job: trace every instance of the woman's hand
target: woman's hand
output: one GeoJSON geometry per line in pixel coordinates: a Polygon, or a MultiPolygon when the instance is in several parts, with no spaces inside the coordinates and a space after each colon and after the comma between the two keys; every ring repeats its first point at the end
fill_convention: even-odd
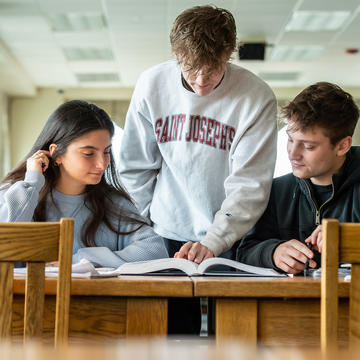
{"type": "Polygon", "coordinates": [[[41,173],[45,172],[49,165],[50,152],[45,150],[38,150],[37,152],[33,154],[30,158],[27,159],[26,166],[27,170],[33,170],[37,171],[41,173]]]}

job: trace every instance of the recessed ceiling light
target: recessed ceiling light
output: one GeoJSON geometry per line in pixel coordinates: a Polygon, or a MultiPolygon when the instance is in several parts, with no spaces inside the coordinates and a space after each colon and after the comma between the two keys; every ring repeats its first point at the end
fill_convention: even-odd
{"type": "Polygon", "coordinates": [[[285,28],[285,31],[332,31],[340,29],[351,13],[347,11],[295,11],[293,14],[291,19],[285,28]]]}
{"type": "Polygon", "coordinates": [[[76,76],[76,77],[79,82],[117,82],[121,79],[119,79],[119,75],[116,73],[78,73],[74,75],[76,76]]]}
{"type": "Polygon", "coordinates": [[[80,61],[109,60],[113,60],[114,56],[112,50],[108,48],[100,48],[102,49],[96,48],[63,48],[64,53],[67,60],[72,61],[80,61]]]}
{"type": "Polygon", "coordinates": [[[106,21],[104,15],[101,13],[80,13],[76,12],[74,13],[56,13],[50,15],[50,20],[52,25],[53,31],[58,32],[67,32],[92,31],[101,29],[106,28],[106,21]]]}
{"type": "Polygon", "coordinates": [[[300,45],[290,46],[280,45],[274,47],[269,55],[268,60],[277,61],[307,61],[314,60],[319,58],[324,49],[322,46],[304,46],[300,45]]]}

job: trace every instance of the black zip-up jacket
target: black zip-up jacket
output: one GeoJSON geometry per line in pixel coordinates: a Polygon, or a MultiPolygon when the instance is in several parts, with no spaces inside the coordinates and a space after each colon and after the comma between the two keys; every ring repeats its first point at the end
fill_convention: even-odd
{"type": "MultiPolygon", "coordinates": [[[[291,173],[273,180],[269,203],[264,213],[252,230],[243,238],[237,250],[237,260],[246,264],[277,269],[273,261],[273,254],[276,247],[280,244],[292,239],[296,239],[304,243],[305,239],[310,235],[321,222],[322,218],[334,218],[342,222],[360,222],[360,147],[352,147],[348,153],[340,172],[332,177],[333,192],[331,198],[319,207],[312,193],[309,179],[299,179],[291,173]]],[[[314,258],[319,268],[321,265],[321,258],[318,252],[314,250],[314,258]]]]}

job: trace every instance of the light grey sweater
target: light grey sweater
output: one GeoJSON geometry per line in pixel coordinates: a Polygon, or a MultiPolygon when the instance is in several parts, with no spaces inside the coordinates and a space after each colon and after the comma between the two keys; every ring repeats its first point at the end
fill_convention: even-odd
{"type": "MultiPolygon", "coordinates": [[[[104,223],[100,224],[95,237],[97,247],[85,247],[81,240],[81,232],[85,222],[91,214],[84,202],[84,195],[66,195],[54,190],[53,194],[55,205],[49,195],[47,206],[46,221],[58,221],[63,217],[74,218],[73,264],[83,258],[86,258],[97,266],[117,267],[126,262],[148,260],[169,257],[162,238],[156,234],[150,226],[143,226],[137,231],[128,235],[118,235],[110,230],[104,223]]],[[[32,222],[34,211],[38,203],[39,193],[45,182],[44,176],[37,171],[27,171],[23,181],[19,181],[5,189],[0,189],[0,222],[32,222]]],[[[119,207],[125,211],[137,212],[133,204],[124,198],[112,199],[119,207]]],[[[121,222],[117,219],[113,219],[114,227],[123,232],[131,231],[139,225],[121,222]]]]}

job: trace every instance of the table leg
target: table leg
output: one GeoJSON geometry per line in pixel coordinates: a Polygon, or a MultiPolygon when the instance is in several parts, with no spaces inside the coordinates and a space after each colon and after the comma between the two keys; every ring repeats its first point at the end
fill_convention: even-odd
{"type": "Polygon", "coordinates": [[[167,336],[168,306],[168,302],[167,298],[151,298],[129,297],[127,300],[126,332],[127,337],[128,336],[134,335],[139,336],[162,335],[167,336]]]}
{"type": "Polygon", "coordinates": [[[222,298],[216,298],[216,327],[215,334],[217,343],[229,338],[234,338],[235,337],[245,341],[248,345],[256,345],[257,341],[257,335],[258,305],[256,299],[244,299],[222,298]]]}

